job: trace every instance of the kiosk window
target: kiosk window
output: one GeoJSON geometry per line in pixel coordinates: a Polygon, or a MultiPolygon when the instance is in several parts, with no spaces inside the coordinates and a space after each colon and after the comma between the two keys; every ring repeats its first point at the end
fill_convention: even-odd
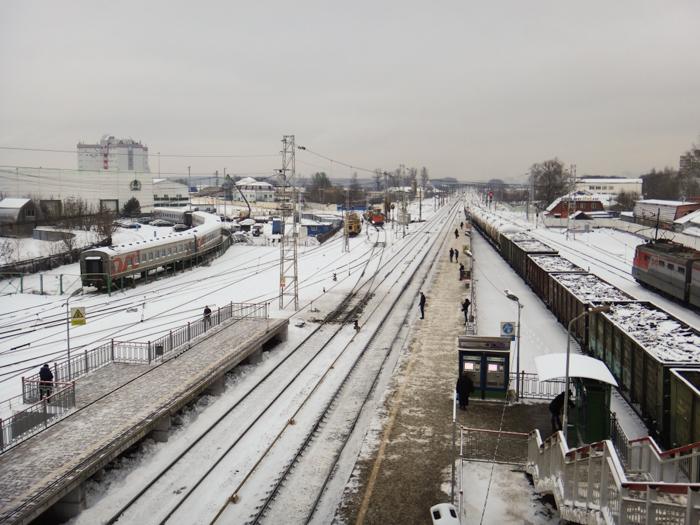
{"type": "Polygon", "coordinates": [[[505,358],[493,357],[487,357],[487,368],[486,379],[487,387],[492,388],[497,388],[501,389],[506,387],[505,366],[505,358]]]}
{"type": "Polygon", "coordinates": [[[469,374],[469,376],[472,380],[475,389],[482,388],[481,381],[481,361],[480,357],[476,356],[468,356],[464,358],[463,365],[463,372],[469,374]]]}

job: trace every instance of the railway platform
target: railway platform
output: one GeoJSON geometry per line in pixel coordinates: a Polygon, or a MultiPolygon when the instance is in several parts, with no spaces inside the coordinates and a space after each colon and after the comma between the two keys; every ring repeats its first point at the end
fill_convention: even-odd
{"type": "MultiPolygon", "coordinates": [[[[404,362],[397,372],[392,392],[387,401],[387,413],[385,423],[371,452],[357,462],[353,477],[346,489],[343,507],[338,512],[347,523],[386,523],[421,524],[430,523],[430,506],[449,500],[449,477],[454,454],[452,447],[452,398],[457,379],[458,361],[456,346],[457,336],[465,333],[464,317],[460,305],[463,299],[471,295],[471,281],[458,281],[459,263],[450,262],[448,254],[450,248],[460,249],[460,259],[464,258],[465,234],[461,230],[459,239],[450,234],[427,281],[422,287],[427,297],[425,320],[420,320],[417,315],[410,321],[413,332],[408,345],[404,362]]],[[[457,423],[462,426],[525,433],[538,427],[543,435],[549,435],[550,424],[547,404],[535,402],[512,404],[472,399],[466,411],[457,411],[457,423]]],[[[513,488],[517,483],[498,488],[502,499],[531,497],[522,493],[527,484],[524,473],[505,470],[500,479],[518,477],[520,494],[513,488]]],[[[483,508],[472,508],[468,497],[467,506],[478,522],[483,508]]],[[[479,323],[479,299],[489,294],[479,293],[473,313],[479,323]]],[[[477,332],[494,335],[488,326],[477,332]]],[[[448,230],[452,232],[459,224],[459,218],[448,230]]],[[[496,461],[508,462],[507,457],[494,457],[496,461]]],[[[497,523],[487,519],[482,523],[497,523]]],[[[477,500],[482,496],[474,494],[477,500]]]]}
{"type": "Polygon", "coordinates": [[[62,420],[0,455],[0,523],[28,523],[42,515],[47,519],[65,519],[79,512],[85,505],[84,482],[101,471],[104,466],[149,434],[157,440],[166,439],[172,415],[206,391],[217,393],[223,389],[225,373],[245,361],[254,362],[260,358],[263,350],[286,338],[288,323],[287,319],[234,319],[209,331],[187,350],[171,358],[149,364],[112,363],[80,378],[76,383],[76,411],[62,420]]]}

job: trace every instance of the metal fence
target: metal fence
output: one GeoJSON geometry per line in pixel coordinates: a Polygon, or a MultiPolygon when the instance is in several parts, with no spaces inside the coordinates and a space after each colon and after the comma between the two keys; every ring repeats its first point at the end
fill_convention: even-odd
{"type": "Polygon", "coordinates": [[[482,429],[466,427],[460,427],[460,456],[463,460],[482,461],[497,463],[524,465],[527,461],[528,447],[528,433],[482,429]]]}
{"type": "MultiPolygon", "coordinates": [[[[522,372],[519,374],[520,386],[520,397],[532,399],[552,399],[564,391],[565,385],[565,381],[561,380],[539,381],[537,374],[522,372]]],[[[516,376],[516,372],[510,373],[510,384],[515,386],[516,376]]]]}
{"type": "Polygon", "coordinates": [[[0,453],[4,451],[45,428],[51,423],[67,415],[75,406],[75,382],[67,383],[56,382],[42,385],[39,381],[24,381],[29,396],[35,396],[39,401],[5,419],[0,419],[0,453]],[[42,399],[39,391],[43,389],[52,388],[53,392],[42,399]]]}
{"type": "MultiPolygon", "coordinates": [[[[189,344],[215,327],[229,320],[256,319],[268,319],[269,312],[267,303],[231,303],[213,310],[208,318],[202,317],[168,333],[153,341],[142,342],[113,340],[96,348],[84,351],[72,356],[70,360],[54,363],[53,372],[55,381],[73,380],[113,362],[126,363],[144,363],[149,364],[162,360],[164,356],[189,344]]],[[[31,388],[31,383],[39,380],[39,376],[36,374],[22,379],[23,396],[32,395],[27,390],[31,388]]]]}

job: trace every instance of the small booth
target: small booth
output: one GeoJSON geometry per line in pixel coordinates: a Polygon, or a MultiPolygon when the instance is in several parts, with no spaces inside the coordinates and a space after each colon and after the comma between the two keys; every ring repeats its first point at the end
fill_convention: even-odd
{"type": "Polygon", "coordinates": [[[464,335],[459,335],[458,339],[459,369],[460,373],[466,373],[472,380],[474,387],[474,395],[479,395],[481,399],[490,398],[505,398],[507,394],[510,369],[510,337],[495,337],[464,335]]]}
{"type": "MultiPolygon", "coordinates": [[[[568,440],[570,446],[593,443],[610,438],[610,410],[611,386],[618,386],[616,380],[603,362],[594,358],[578,354],[570,354],[569,374],[570,380],[570,388],[574,396],[572,400],[576,405],[569,408],[568,417],[568,440]]],[[[535,362],[539,381],[546,381],[554,379],[566,379],[566,353],[559,353],[536,357],[535,362]]]]}

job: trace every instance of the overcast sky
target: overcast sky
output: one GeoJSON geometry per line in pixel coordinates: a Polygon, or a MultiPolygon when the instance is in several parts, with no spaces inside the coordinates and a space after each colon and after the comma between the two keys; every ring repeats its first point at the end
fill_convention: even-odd
{"type": "MultiPolygon", "coordinates": [[[[362,167],[392,169],[399,165],[427,167],[432,177],[451,176],[464,180],[517,179],[535,162],[557,156],[567,164],[576,163],[578,174],[638,174],[652,167],[677,166],[679,155],[700,137],[700,0],[589,0],[584,2],[521,0],[411,2],[407,1],[297,2],[50,1],[2,1],[0,7],[0,145],[75,150],[76,142],[97,142],[104,133],[140,140],[150,148],[152,172],[158,170],[157,154],[278,154],[282,134],[295,134],[297,143],[327,156],[362,167]]],[[[268,173],[279,166],[279,158],[174,158],[161,156],[161,172],[204,172],[268,173]]],[[[76,155],[0,151],[0,164],[77,168],[76,155]]],[[[296,170],[306,174],[322,169],[334,176],[347,176],[353,171],[299,151],[296,170]]]]}

